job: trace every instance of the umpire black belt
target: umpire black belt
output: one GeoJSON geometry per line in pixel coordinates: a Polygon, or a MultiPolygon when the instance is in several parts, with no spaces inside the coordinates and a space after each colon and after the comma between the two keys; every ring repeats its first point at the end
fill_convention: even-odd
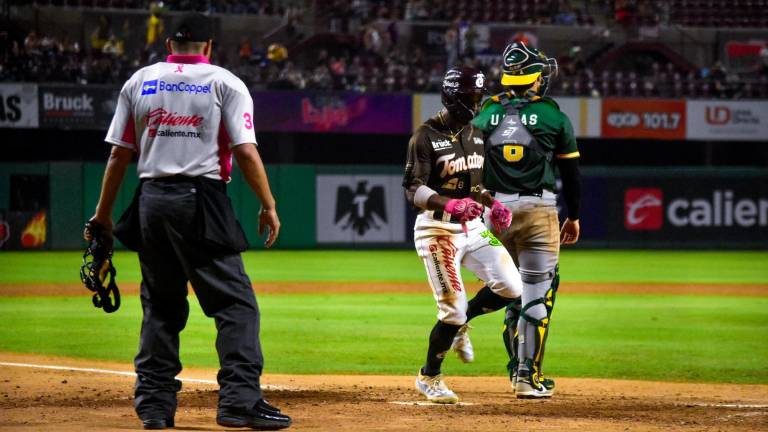
{"type": "Polygon", "coordinates": [[[194,185],[202,183],[219,191],[226,192],[226,183],[222,181],[201,176],[197,177],[192,177],[181,175],[171,175],[173,176],[168,176],[152,178],[144,178],[140,180],[143,182],[151,182],[175,184],[180,184],[187,183],[191,185],[194,185]]]}

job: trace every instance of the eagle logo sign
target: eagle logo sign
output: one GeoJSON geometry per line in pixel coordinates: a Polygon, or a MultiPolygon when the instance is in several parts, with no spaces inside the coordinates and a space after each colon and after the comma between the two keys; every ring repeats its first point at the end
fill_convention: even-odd
{"type": "Polygon", "coordinates": [[[382,223],[387,223],[387,219],[385,199],[385,191],[383,186],[375,186],[368,189],[368,181],[359,181],[355,190],[348,186],[339,186],[337,190],[336,210],[334,221],[337,225],[341,224],[342,230],[352,229],[359,235],[363,235],[372,228],[380,229],[382,223]]]}

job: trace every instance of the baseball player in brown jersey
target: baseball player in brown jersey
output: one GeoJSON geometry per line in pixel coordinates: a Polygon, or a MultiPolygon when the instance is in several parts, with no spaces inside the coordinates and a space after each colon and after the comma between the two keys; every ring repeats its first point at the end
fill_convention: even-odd
{"type": "Polygon", "coordinates": [[[419,371],[415,386],[430,401],[440,403],[457,403],[459,397],[442,382],[441,364],[448,350],[453,348],[464,362],[471,362],[474,356],[467,334],[467,322],[476,316],[503,308],[521,295],[522,281],[510,255],[479,218],[485,208],[475,200],[481,200],[491,208],[491,223],[507,228],[511,221],[511,212],[487,195],[481,199],[484,156],[482,132],[469,124],[482,98],[485,78],[481,72],[471,68],[450,69],[445,75],[442,88],[442,101],[445,108],[418,128],[410,140],[403,184],[408,201],[420,210],[414,226],[415,247],[426,268],[429,283],[438,306],[438,320],[430,333],[426,364],[419,371]],[[484,281],[485,285],[469,302],[460,274],[462,264],[484,281]]]}

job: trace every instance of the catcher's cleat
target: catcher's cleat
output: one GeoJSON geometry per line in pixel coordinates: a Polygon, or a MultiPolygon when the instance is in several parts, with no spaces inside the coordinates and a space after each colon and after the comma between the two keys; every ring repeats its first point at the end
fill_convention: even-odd
{"type": "Polygon", "coordinates": [[[430,376],[422,375],[420,371],[415,381],[415,388],[421,393],[430,401],[435,403],[450,404],[456,404],[459,400],[458,396],[446,386],[442,378],[442,374],[434,376],[430,376]]]}
{"type": "Polygon", "coordinates": [[[518,372],[517,379],[515,385],[515,393],[517,398],[522,399],[530,399],[547,398],[551,397],[554,391],[554,381],[552,387],[551,391],[545,387],[541,381],[542,377],[538,374],[526,370],[518,372]]]}
{"type": "Polygon", "coordinates": [[[544,377],[543,374],[539,373],[538,375],[538,379],[539,381],[546,390],[547,397],[551,397],[554,394],[555,390],[555,381],[551,379],[544,377]]]}
{"type": "Polygon", "coordinates": [[[470,363],[474,361],[474,354],[473,347],[469,338],[468,332],[472,327],[465,323],[459,330],[454,338],[450,349],[456,352],[457,355],[460,360],[465,363],[470,363]]]}
{"type": "Polygon", "coordinates": [[[517,368],[514,368],[514,369],[510,371],[510,382],[513,394],[516,390],[517,378],[517,368]]]}

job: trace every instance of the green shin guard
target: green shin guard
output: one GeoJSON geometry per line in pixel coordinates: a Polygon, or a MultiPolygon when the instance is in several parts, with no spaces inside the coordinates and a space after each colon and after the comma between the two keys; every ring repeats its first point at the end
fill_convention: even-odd
{"type": "MultiPolygon", "coordinates": [[[[557,290],[559,286],[560,277],[559,274],[559,265],[555,267],[555,274],[550,289],[547,291],[544,304],[547,312],[547,320],[548,324],[551,320],[552,314],[554,307],[557,290]]],[[[547,325],[544,330],[543,337],[541,343],[541,350],[540,355],[534,366],[536,370],[537,370],[541,373],[543,365],[544,351],[549,332],[549,325],[547,325]]]]}

